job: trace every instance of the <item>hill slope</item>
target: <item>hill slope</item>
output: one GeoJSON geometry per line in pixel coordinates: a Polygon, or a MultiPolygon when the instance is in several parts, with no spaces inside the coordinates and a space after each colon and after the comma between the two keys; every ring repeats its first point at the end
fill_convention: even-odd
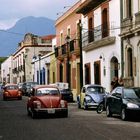
{"type": "Polygon", "coordinates": [[[16,48],[18,47],[18,43],[22,41],[26,33],[30,33],[41,36],[52,34],[55,34],[55,25],[54,27],[55,21],[44,17],[33,17],[29,16],[31,17],[26,17],[21,19],[11,28],[7,30],[0,31],[0,55],[1,57],[8,56],[14,52],[15,52],[16,48]]]}

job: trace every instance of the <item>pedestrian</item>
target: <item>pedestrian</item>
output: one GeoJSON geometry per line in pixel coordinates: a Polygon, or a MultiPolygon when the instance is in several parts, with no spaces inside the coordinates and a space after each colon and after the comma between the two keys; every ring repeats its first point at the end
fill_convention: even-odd
{"type": "Polygon", "coordinates": [[[113,79],[112,83],[111,81],[112,90],[119,86],[118,77],[116,75],[113,79]]]}
{"type": "Polygon", "coordinates": [[[119,84],[119,86],[124,86],[123,78],[121,77],[120,77],[118,82],[119,84]]]}

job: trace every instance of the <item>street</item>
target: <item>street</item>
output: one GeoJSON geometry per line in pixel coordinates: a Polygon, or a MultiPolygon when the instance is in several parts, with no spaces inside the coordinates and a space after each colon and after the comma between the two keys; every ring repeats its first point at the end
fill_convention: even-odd
{"type": "Polygon", "coordinates": [[[45,118],[32,119],[31,117],[27,116],[26,107],[26,103],[27,99],[28,98],[23,96],[23,100],[18,101],[18,100],[3,101],[1,96],[0,99],[0,140],[86,140],[90,139],[95,140],[139,140],[140,138],[140,121],[123,121],[118,117],[107,118],[105,112],[101,114],[97,114],[95,110],[87,110],[87,111],[80,109],[78,109],[76,103],[69,103],[69,114],[68,118],[56,118],[58,117],[53,118],[49,117],[45,118]]]}

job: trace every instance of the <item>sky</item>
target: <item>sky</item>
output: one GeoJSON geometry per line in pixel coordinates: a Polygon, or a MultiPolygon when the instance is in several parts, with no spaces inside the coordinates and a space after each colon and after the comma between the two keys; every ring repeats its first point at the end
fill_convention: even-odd
{"type": "Polygon", "coordinates": [[[0,0],[0,29],[8,29],[14,25],[18,20],[24,17],[30,16],[39,17],[46,17],[55,20],[65,12],[69,8],[77,2],[80,0],[0,0]],[[65,7],[67,8],[64,8],[65,7]]]}

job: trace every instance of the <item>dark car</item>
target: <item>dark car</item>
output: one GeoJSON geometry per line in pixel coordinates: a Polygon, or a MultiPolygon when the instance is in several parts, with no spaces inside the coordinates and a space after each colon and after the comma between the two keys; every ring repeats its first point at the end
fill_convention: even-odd
{"type": "Polygon", "coordinates": [[[122,120],[126,120],[130,117],[137,116],[137,114],[140,115],[140,88],[130,88],[122,87],[118,87],[116,88],[112,91],[110,96],[107,97],[106,106],[106,115],[109,117],[113,115],[114,114],[116,114],[120,115],[122,120]]]}
{"type": "Polygon", "coordinates": [[[29,98],[27,102],[27,111],[29,116],[30,114],[32,118],[35,118],[42,114],[49,115],[60,115],[64,117],[67,117],[68,115],[68,110],[67,101],[63,100],[60,93],[59,89],[56,87],[55,87],[48,85],[39,85],[34,87],[33,86],[33,90],[30,97],[29,98]]]}
{"type": "Polygon", "coordinates": [[[63,99],[69,102],[73,102],[73,95],[72,90],[68,89],[60,89],[60,92],[62,96],[62,100],[63,99]]]}
{"type": "Polygon", "coordinates": [[[21,89],[23,95],[28,96],[30,95],[31,91],[34,86],[38,85],[37,82],[24,82],[21,89]]]}
{"type": "Polygon", "coordinates": [[[103,86],[95,84],[88,84],[83,86],[80,94],[77,98],[78,104],[78,108],[82,108],[86,109],[91,108],[97,108],[97,107],[100,103],[101,102],[102,102],[105,95],[106,95],[105,88],[103,86]]]}

